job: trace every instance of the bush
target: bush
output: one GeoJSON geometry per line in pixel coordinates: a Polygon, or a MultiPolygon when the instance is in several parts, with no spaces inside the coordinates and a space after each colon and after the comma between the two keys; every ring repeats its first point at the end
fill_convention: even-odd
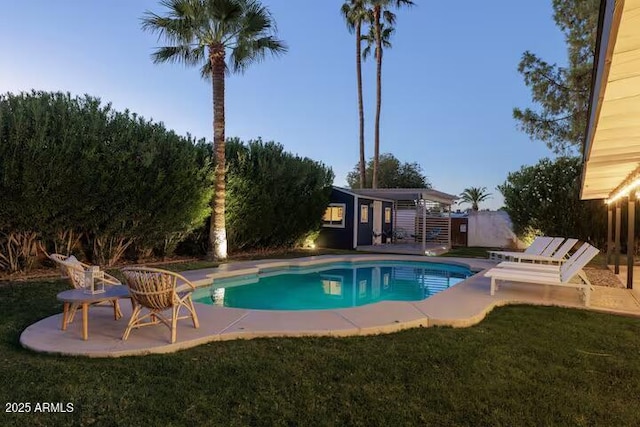
{"type": "Polygon", "coordinates": [[[128,111],[116,113],[109,104],[103,106],[99,99],[88,96],[72,98],[70,94],[37,92],[0,95],[0,192],[5,199],[0,212],[0,268],[10,270],[28,268],[30,261],[2,262],[16,253],[33,254],[33,249],[7,251],[16,241],[33,246],[32,239],[23,236],[34,236],[52,251],[71,252],[80,242],[93,262],[106,265],[114,264],[134,242],[142,248],[171,248],[179,238],[201,224],[210,212],[209,203],[212,194],[211,171],[204,142],[197,143],[190,137],[181,137],[165,129],[162,123],[154,123],[128,111]]]}
{"type": "Polygon", "coordinates": [[[272,142],[264,142],[260,139],[243,144],[238,138],[227,141],[227,223],[229,246],[233,251],[289,247],[299,243],[308,233],[320,228],[322,216],[329,201],[330,190],[333,179],[333,172],[321,163],[285,152],[282,145],[272,142]]]}
{"type": "Polygon", "coordinates": [[[532,230],[537,230],[546,235],[578,238],[602,247],[606,244],[607,220],[606,209],[601,200],[580,200],[581,166],[581,159],[576,157],[560,157],[554,160],[543,159],[533,166],[523,166],[519,171],[510,173],[505,183],[497,187],[505,198],[505,209],[509,214],[514,226],[514,231],[520,236],[532,230]]]}

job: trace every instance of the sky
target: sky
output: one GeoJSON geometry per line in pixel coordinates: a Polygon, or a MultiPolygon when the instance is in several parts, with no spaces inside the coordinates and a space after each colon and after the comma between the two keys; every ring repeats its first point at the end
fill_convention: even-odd
{"type": "MultiPolygon", "coordinates": [[[[505,182],[508,173],[536,163],[540,158],[554,156],[542,141],[533,141],[518,129],[512,114],[513,108],[531,106],[531,94],[517,70],[522,53],[528,49],[551,63],[564,63],[567,54],[563,36],[553,22],[551,0],[463,0],[456,2],[416,0],[416,7],[398,11],[396,29],[391,48],[384,53],[380,152],[394,154],[401,162],[417,162],[435,189],[457,195],[467,187],[486,187],[493,197],[479,207],[497,209],[504,204],[496,186],[505,182]]],[[[163,13],[159,0],[60,1],[24,0],[3,2],[0,18],[0,93],[41,90],[95,95],[119,110],[128,109],[154,121],[160,121],[179,134],[212,139],[212,91],[210,83],[200,78],[198,69],[170,63],[155,65],[149,55],[161,44],[156,35],[141,31],[140,20],[146,10],[163,13]]],[[[232,75],[226,81],[226,135],[247,141],[258,138],[281,143],[287,151],[322,162],[335,172],[335,185],[346,186],[346,175],[359,162],[358,125],[354,36],[348,32],[339,10],[343,0],[263,0],[278,24],[278,35],[290,48],[286,55],[255,64],[242,75],[232,75]]],[[[372,157],[375,104],[375,61],[363,63],[366,158],[372,157]]]]}

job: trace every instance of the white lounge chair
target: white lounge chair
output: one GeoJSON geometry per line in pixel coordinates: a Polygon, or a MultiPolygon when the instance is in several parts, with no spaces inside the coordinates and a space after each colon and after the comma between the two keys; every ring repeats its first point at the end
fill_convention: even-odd
{"type": "Polygon", "coordinates": [[[583,292],[585,305],[588,306],[590,301],[591,284],[583,280],[579,283],[570,282],[574,277],[578,276],[584,266],[599,253],[598,249],[586,243],[584,243],[574,254],[561,265],[550,265],[526,263],[514,263],[518,265],[509,264],[509,266],[495,267],[489,270],[485,273],[485,277],[491,277],[491,295],[494,295],[497,288],[497,280],[559,286],[575,288],[583,292]]]}
{"type": "Polygon", "coordinates": [[[575,246],[579,239],[569,238],[556,250],[550,255],[548,255],[549,251],[545,250],[539,255],[523,253],[515,254],[509,258],[513,261],[505,261],[497,265],[499,266],[508,266],[509,264],[504,263],[518,263],[522,262],[554,264],[560,264],[565,261],[570,250],[575,246]]]}
{"type": "Polygon", "coordinates": [[[503,260],[510,259],[514,256],[525,254],[536,255],[540,255],[552,245],[552,242],[555,246],[550,250],[556,250],[561,244],[563,239],[559,242],[552,237],[544,236],[540,236],[535,238],[531,245],[522,252],[508,251],[488,251],[490,259],[501,259],[503,260]]]}
{"type": "MultiPolygon", "coordinates": [[[[497,267],[508,268],[518,268],[544,272],[546,271],[559,272],[560,265],[572,257],[559,259],[551,257],[537,257],[539,262],[537,263],[524,262],[504,261],[498,264],[497,267]],[[542,263],[549,260],[550,262],[542,263]]],[[[572,254],[573,259],[577,259],[581,254],[591,246],[585,243],[579,247],[573,255],[572,254]]],[[[591,284],[585,272],[581,268],[577,274],[581,278],[585,284],[591,284]]]]}

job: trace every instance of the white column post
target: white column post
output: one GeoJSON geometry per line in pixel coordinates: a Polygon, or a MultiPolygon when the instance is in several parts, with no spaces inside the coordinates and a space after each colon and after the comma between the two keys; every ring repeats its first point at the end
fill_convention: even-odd
{"type": "Polygon", "coordinates": [[[426,205],[425,200],[421,198],[420,201],[420,205],[422,209],[422,226],[423,224],[422,231],[422,255],[425,255],[426,249],[426,236],[427,232],[426,217],[426,205]]]}

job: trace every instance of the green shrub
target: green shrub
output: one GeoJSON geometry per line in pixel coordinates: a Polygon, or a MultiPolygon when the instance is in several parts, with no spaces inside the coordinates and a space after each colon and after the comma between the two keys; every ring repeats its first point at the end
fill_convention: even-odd
{"type": "Polygon", "coordinates": [[[330,187],[333,180],[333,172],[321,163],[285,152],[282,145],[272,142],[264,142],[260,139],[243,144],[238,138],[227,141],[227,225],[230,247],[232,251],[287,247],[293,246],[311,232],[320,228],[322,216],[329,201],[330,187]]]}
{"type": "Polygon", "coordinates": [[[581,168],[581,159],[577,157],[560,157],[554,160],[542,159],[534,166],[523,166],[519,171],[510,173],[505,183],[497,187],[505,198],[505,209],[509,214],[514,226],[514,231],[520,236],[532,230],[538,230],[543,234],[553,236],[575,237],[602,247],[606,242],[607,222],[606,209],[601,200],[580,200],[581,168]]]}
{"type": "MultiPolygon", "coordinates": [[[[197,143],[190,137],[181,137],[165,129],[162,123],[154,123],[128,111],[118,112],[91,96],[73,97],[69,94],[34,92],[15,95],[10,93],[0,96],[0,192],[5,200],[0,209],[0,254],[12,240],[12,236],[33,233],[51,250],[67,252],[78,249],[75,245],[80,242],[92,261],[106,265],[114,264],[134,242],[141,248],[161,247],[168,251],[179,238],[201,224],[210,211],[211,171],[204,142],[197,143]]],[[[0,262],[0,268],[12,270],[28,267],[27,261],[11,265],[0,262]]]]}

